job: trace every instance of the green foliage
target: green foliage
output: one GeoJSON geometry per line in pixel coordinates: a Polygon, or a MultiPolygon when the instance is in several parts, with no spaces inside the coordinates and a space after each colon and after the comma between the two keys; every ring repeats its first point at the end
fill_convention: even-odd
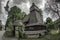
{"type": "Polygon", "coordinates": [[[22,25],[19,26],[19,30],[20,38],[24,38],[25,37],[24,33],[24,29],[25,27],[22,22],[22,25]]]}
{"type": "Polygon", "coordinates": [[[52,22],[52,20],[49,16],[46,20],[46,23],[48,23],[52,22]]]}
{"type": "Polygon", "coordinates": [[[18,20],[22,20],[25,15],[26,15],[25,12],[21,12],[21,8],[20,10],[17,6],[14,6],[14,8],[13,6],[9,12],[9,18],[10,18],[14,19],[15,17],[15,21],[17,19],[18,20]]]}
{"type": "Polygon", "coordinates": [[[12,32],[11,30],[11,32],[7,31],[4,33],[5,38],[6,37],[13,37],[12,32]]]}
{"type": "Polygon", "coordinates": [[[47,18],[45,23],[48,28],[50,29],[54,29],[54,27],[55,29],[54,24],[51,18],[47,17],[49,18],[47,18]]]}
{"type": "Polygon", "coordinates": [[[48,23],[47,25],[49,29],[54,29],[54,23],[50,22],[52,23],[48,23]]]}
{"type": "Polygon", "coordinates": [[[8,31],[6,34],[9,34],[9,35],[6,36],[10,36],[10,35],[13,36],[15,29],[14,29],[14,25],[13,25],[15,21],[17,21],[17,20],[22,20],[24,18],[24,16],[26,16],[25,12],[21,12],[21,10],[17,6],[15,6],[11,8],[10,11],[8,12],[8,17],[5,28],[6,27],[6,31],[8,31]],[[10,33],[10,34],[9,33],[10,33]]]}
{"type": "Polygon", "coordinates": [[[29,38],[23,39],[23,38],[20,40],[60,40],[60,33],[56,34],[55,35],[49,34],[39,38],[29,38]]]}
{"type": "Polygon", "coordinates": [[[6,27],[7,25],[8,27],[12,25],[15,20],[22,20],[24,17],[25,15],[26,17],[26,13],[25,12],[21,12],[21,11],[17,6],[13,6],[15,7],[12,7],[10,11],[8,13],[8,18],[6,23],[6,27]]]}
{"type": "Polygon", "coordinates": [[[27,34],[24,33],[23,36],[23,38],[28,38],[27,34]]]}

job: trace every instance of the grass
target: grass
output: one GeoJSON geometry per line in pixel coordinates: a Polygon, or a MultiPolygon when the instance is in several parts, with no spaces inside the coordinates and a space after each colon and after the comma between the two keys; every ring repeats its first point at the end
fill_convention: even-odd
{"type": "Polygon", "coordinates": [[[29,38],[31,39],[19,39],[22,40],[46,40],[44,39],[36,38],[38,39],[34,38],[29,38]]]}
{"type": "Polygon", "coordinates": [[[57,35],[46,35],[45,37],[39,38],[32,38],[28,39],[30,38],[26,39],[20,39],[23,40],[60,40],[60,34],[59,36],[57,35]]]}
{"type": "Polygon", "coordinates": [[[59,33],[59,30],[51,30],[50,33],[54,35],[59,33]]]}
{"type": "Polygon", "coordinates": [[[60,32],[57,30],[51,30],[48,34],[48,35],[43,36],[40,38],[32,38],[20,39],[21,40],[60,40],[60,32]]]}
{"type": "Polygon", "coordinates": [[[49,34],[40,38],[34,38],[22,39],[20,40],[60,40],[60,32],[59,34],[58,30],[51,30],[49,34]]]}

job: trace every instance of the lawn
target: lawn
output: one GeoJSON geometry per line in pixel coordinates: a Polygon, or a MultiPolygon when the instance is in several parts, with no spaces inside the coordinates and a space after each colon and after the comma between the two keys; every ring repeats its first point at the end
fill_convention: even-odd
{"type": "Polygon", "coordinates": [[[38,39],[34,38],[29,38],[31,39],[19,39],[22,40],[46,40],[44,39],[36,38],[38,39]]]}
{"type": "Polygon", "coordinates": [[[21,39],[19,40],[60,40],[60,32],[57,31],[59,30],[52,30],[47,34],[49,35],[45,35],[39,38],[33,38],[21,39]]]}
{"type": "Polygon", "coordinates": [[[60,32],[59,34],[57,30],[52,30],[49,34],[44,36],[40,38],[34,38],[22,39],[20,40],[60,40],[60,32]]]}
{"type": "Polygon", "coordinates": [[[22,40],[60,40],[60,35],[47,35],[44,37],[40,38],[36,38],[24,39],[19,39],[22,40]]]}

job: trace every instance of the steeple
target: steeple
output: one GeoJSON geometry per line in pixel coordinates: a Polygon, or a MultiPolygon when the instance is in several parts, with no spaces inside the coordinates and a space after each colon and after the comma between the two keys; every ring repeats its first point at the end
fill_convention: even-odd
{"type": "Polygon", "coordinates": [[[30,24],[33,23],[39,23],[43,24],[43,19],[41,11],[35,4],[36,3],[32,3],[32,5],[30,9],[30,16],[29,20],[30,18],[29,22],[30,24]]]}
{"type": "Polygon", "coordinates": [[[33,2],[31,6],[34,5],[35,6],[37,5],[33,2]]]}
{"type": "Polygon", "coordinates": [[[32,5],[30,9],[30,14],[25,18],[23,19],[27,21],[24,22],[27,22],[29,24],[35,24],[33,23],[43,24],[43,18],[41,9],[39,9],[33,2],[32,5]]]}
{"type": "Polygon", "coordinates": [[[40,9],[34,4],[36,3],[32,3],[32,6],[30,7],[30,11],[36,10],[39,11],[40,9]]]}

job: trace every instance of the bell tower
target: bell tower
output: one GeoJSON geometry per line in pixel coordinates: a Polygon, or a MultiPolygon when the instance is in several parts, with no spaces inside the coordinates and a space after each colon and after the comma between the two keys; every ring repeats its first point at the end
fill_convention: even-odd
{"type": "Polygon", "coordinates": [[[29,22],[30,24],[33,23],[38,23],[43,24],[43,18],[41,9],[39,9],[33,2],[32,5],[30,9],[30,18],[29,22]]]}

